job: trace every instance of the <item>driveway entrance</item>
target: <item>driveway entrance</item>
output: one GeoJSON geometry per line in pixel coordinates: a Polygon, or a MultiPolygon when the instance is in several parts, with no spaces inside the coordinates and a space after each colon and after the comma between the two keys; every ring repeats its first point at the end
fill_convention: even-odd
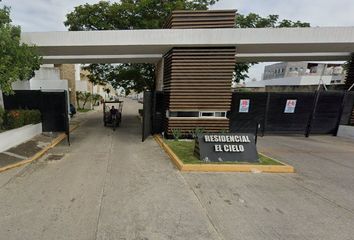
{"type": "Polygon", "coordinates": [[[148,138],[143,144],[141,140],[141,123],[137,116],[138,110],[142,105],[130,99],[124,99],[123,116],[121,126],[114,131],[103,126],[101,111],[87,114],[85,121],[71,136],[71,148],[65,141],[49,153],[59,155],[65,154],[61,160],[50,161],[47,156],[36,162],[21,168],[15,169],[0,175],[0,234],[2,239],[73,239],[78,240],[85,239],[218,239],[216,231],[210,222],[204,209],[179,172],[175,169],[159,146],[152,138],[148,138]]]}
{"type": "Polygon", "coordinates": [[[88,113],[80,127],[72,133],[72,144],[69,148],[65,142],[51,150],[50,154],[63,157],[55,160],[48,155],[29,165],[8,171],[0,174],[0,239],[14,240],[21,239],[61,239],[65,240],[128,239],[149,239],[153,240],[178,239],[219,239],[231,240],[238,239],[261,240],[288,239],[334,239],[339,240],[352,239],[354,220],[354,181],[353,142],[333,137],[271,137],[259,138],[259,150],[294,165],[298,172],[293,174],[219,173],[180,173],[170,162],[169,158],[151,137],[141,143],[141,124],[137,116],[138,109],[143,105],[128,99],[124,99],[123,118],[121,127],[114,131],[110,128],[103,127],[101,112],[88,113]]]}

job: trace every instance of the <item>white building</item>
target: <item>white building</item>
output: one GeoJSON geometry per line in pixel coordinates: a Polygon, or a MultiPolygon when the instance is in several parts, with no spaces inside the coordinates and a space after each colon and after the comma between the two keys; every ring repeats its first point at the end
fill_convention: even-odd
{"type": "MultiPolygon", "coordinates": [[[[12,85],[13,90],[31,90],[54,91],[65,91],[70,92],[68,80],[60,78],[60,69],[52,64],[43,64],[39,70],[35,71],[35,76],[31,79],[27,81],[15,81],[12,85]]],[[[69,98],[69,93],[68,95],[68,110],[69,108],[70,101],[69,98]]]]}
{"type": "Polygon", "coordinates": [[[342,64],[325,63],[303,62],[282,62],[266,66],[265,67],[262,79],[261,81],[254,81],[246,82],[246,87],[255,87],[278,86],[294,86],[317,85],[319,84],[332,85],[344,84],[346,73],[344,69],[342,64]]]}
{"type": "Polygon", "coordinates": [[[40,70],[35,71],[35,76],[31,79],[28,81],[17,81],[12,84],[13,91],[14,90],[49,90],[58,91],[58,90],[62,91],[64,90],[69,91],[68,85],[68,81],[63,79],[60,79],[60,70],[52,64],[46,64],[41,66],[40,70]]]}

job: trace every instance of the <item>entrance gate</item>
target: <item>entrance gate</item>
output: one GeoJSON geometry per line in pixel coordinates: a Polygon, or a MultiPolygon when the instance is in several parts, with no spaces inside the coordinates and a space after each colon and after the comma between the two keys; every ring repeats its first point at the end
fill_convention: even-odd
{"type": "Polygon", "coordinates": [[[343,117],[343,113],[350,116],[354,100],[351,94],[338,91],[330,92],[289,92],[285,93],[281,92],[260,93],[250,92],[241,92],[233,93],[231,111],[229,116],[230,120],[230,132],[256,132],[257,127],[262,134],[303,134],[307,136],[311,133],[316,134],[336,134],[339,125],[341,121],[345,121],[343,117]],[[248,104],[247,110],[241,110],[240,103],[247,100],[248,104]],[[287,103],[294,100],[296,104],[293,109],[287,109],[287,103]]]}
{"type": "Polygon", "coordinates": [[[151,135],[152,129],[152,99],[153,101],[152,95],[153,97],[152,92],[148,91],[145,91],[143,97],[143,113],[142,132],[142,141],[145,141],[146,138],[151,135]]]}
{"type": "Polygon", "coordinates": [[[14,91],[13,95],[4,96],[4,106],[6,110],[23,109],[37,109],[41,112],[42,128],[43,132],[66,132],[69,141],[69,128],[68,105],[68,99],[66,91],[54,92],[49,92],[37,90],[21,90],[19,91],[14,91]]]}

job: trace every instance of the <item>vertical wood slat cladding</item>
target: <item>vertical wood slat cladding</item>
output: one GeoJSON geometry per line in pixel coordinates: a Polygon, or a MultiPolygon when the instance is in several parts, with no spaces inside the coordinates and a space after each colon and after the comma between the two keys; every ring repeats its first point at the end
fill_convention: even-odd
{"type": "MultiPolygon", "coordinates": [[[[231,87],[232,77],[235,65],[235,47],[205,47],[203,48],[174,48],[165,54],[164,59],[164,68],[163,87],[165,99],[165,109],[172,111],[229,111],[231,106],[231,100],[232,96],[231,87]]],[[[163,28],[180,29],[224,28],[234,28],[235,24],[236,10],[217,10],[215,11],[173,11],[166,22],[163,28]]],[[[203,128],[209,132],[216,132],[229,129],[229,120],[225,118],[184,118],[173,117],[164,119],[165,131],[171,135],[171,129],[177,128],[181,129],[183,133],[187,133],[198,127],[203,128]]]]}
{"type": "Polygon", "coordinates": [[[204,28],[233,28],[235,25],[235,20],[236,10],[216,10],[212,11],[208,10],[209,11],[174,11],[171,13],[164,26],[164,28],[179,29],[204,28]]]}
{"type": "MultiPolygon", "coordinates": [[[[229,111],[231,106],[231,100],[232,96],[231,85],[235,62],[235,47],[223,47],[221,48],[172,48],[164,57],[164,79],[165,107],[171,111],[229,111]]],[[[182,118],[171,118],[165,120],[165,130],[170,134],[172,128],[180,128],[185,134],[198,127],[204,128],[207,132],[217,132],[228,129],[229,123],[228,119],[182,118]]]]}

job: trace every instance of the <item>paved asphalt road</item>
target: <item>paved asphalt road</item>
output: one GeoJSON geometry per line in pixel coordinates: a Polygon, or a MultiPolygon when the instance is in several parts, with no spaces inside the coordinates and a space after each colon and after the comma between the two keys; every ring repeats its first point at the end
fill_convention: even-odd
{"type": "Polygon", "coordinates": [[[72,240],[117,239],[257,239],[321,239],[349,240],[354,238],[354,142],[328,136],[306,139],[302,137],[266,137],[260,140],[259,148],[269,154],[294,165],[299,172],[295,174],[214,173],[181,173],[174,168],[167,156],[152,138],[141,144],[140,122],[136,116],[139,104],[127,99],[123,111],[123,125],[114,132],[110,129],[102,127],[101,114],[97,112],[87,113],[86,122],[72,134],[72,146],[68,147],[65,142],[52,150],[50,154],[65,154],[61,160],[49,160],[47,155],[37,162],[0,174],[0,240],[25,239],[68,239],[72,240]]]}

